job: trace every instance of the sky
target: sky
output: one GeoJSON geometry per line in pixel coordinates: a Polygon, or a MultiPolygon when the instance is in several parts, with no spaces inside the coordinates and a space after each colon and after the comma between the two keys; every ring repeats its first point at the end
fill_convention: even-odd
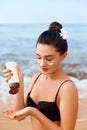
{"type": "Polygon", "coordinates": [[[64,23],[87,23],[87,0],[0,0],[0,22],[1,24],[8,23],[48,23],[52,21],[58,21],[64,23]]]}

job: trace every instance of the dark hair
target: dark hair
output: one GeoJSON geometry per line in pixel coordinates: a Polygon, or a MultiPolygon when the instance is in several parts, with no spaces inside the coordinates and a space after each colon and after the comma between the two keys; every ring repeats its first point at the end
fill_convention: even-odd
{"type": "Polygon", "coordinates": [[[63,53],[67,52],[68,48],[67,44],[67,40],[65,39],[63,39],[63,38],[60,34],[62,27],[63,26],[59,23],[57,22],[53,22],[49,25],[49,29],[45,31],[42,33],[41,34],[37,40],[36,48],[38,43],[45,45],[43,44],[48,45],[50,45],[54,47],[54,49],[55,47],[57,51],[61,53],[59,54],[65,54],[63,53]]]}
{"type": "Polygon", "coordinates": [[[54,30],[60,32],[62,32],[60,30],[62,29],[62,25],[59,23],[55,21],[56,22],[52,22],[49,26],[49,30],[54,30]]]}

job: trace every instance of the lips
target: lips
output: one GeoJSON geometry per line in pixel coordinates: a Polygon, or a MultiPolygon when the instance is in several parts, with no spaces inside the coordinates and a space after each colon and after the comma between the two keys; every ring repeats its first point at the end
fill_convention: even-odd
{"type": "Polygon", "coordinates": [[[41,69],[43,72],[47,72],[49,70],[46,68],[41,68],[41,69]]]}

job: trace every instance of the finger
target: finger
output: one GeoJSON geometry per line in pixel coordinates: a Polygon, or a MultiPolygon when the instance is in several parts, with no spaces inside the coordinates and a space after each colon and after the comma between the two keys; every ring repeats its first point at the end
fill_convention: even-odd
{"type": "Polygon", "coordinates": [[[24,114],[19,111],[13,114],[14,118],[23,116],[24,114]]]}
{"type": "Polygon", "coordinates": [[[13,111],[9,110],[5,110],[4,113],[4,117],[10,119],[14,120],[13,119],[13,111]]]}
{"type": "Polygon", "coordinates": [[[4,78],[10,77],[11,79],[11,77],[13,74],[14,73],[9,73],[10,71],[8,73],[4,73],[4,78]]]}
{"type": "Polygon", "coordinates": [[[5,64],[2,66],[4,70],[5,68],[6,70],[6,65],[5,64]]]}
{"type": "Polygon", "coordinates": [[[17,119],[24,117],[25,117],[25,115],[24,110],[20,110],[18,111],[13,114],[13,118],[19,118],[17,119]]]}
{"type": "Polygon", "coordinates": [[[4,112],[4,117],[7,118],[11,119],[11,115],[7,112],[4,112]]]}
{"type": "Polygon", "coordinates": [[[2,113],[7,114],[13,114],[13,111],[11,110],[4,110],[4,112],[2,113]]]}
{"type": "Polygon", "coordinates": [[[13,119],[16,120],[20,121],[26,118],[25,117],[24,115],[22,116],[13,116],[13,119]]]}
{"type": "Polygon", "coordinates": [[[13,72],[12,71],[8,69],[4,69],[3,72],[4,76],[5,74],[9,74],[13,72]]]}
{"type": "Polygon", "coordinates": [[[12,75],[13,77],[13,73],[11,73],[11,70],[4,70],[3,73],[4,76],[2,77],[4,77],[6,82],[8,82],[9,78],[10,80],[12,75]]]}

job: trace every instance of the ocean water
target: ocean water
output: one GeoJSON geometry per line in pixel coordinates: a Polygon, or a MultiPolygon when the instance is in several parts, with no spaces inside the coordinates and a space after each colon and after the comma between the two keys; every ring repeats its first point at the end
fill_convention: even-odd
{"type": "MultiPolygon", "coordinates": [[[[25,83],[27,83],[29,79],[35,72],[39,71],[38,65],[37,64],[37,60],[35,54],[35,46],[37,39],[41,32],[48,29],[48,24],[0,24],[0,83],[1,89],[0,94],[2,94],[4,89],[7,89],[3,86],[6,86],[5,82],[3,78],[3,71],[2,67],[5,62],[8,61],[16,61],[19,65],[23,73],[26,80],[25,79],[25,83]]],[[[63,63],[63,67],[66,73],[70,75],[70,76],[74,76],[74,78],[72,77],[74,80],[79,90],[80,89],[85,90],[86,93],[85,94],[81,94],[80,92],[80,97],[86,96],[87,97],[87,56],[87,24],[64,24],[63,26],[69,34],[68,43],[68,55],[64,62],[63,63]]],[[[6,91],[7,93],[7,90],[6,91]]]]}
{"type": "MultiPolygon", "coordinates": [[[[37,39],[41,32],[42,32],[48,28],[48,24],[0,24],[0,77],[2,74],[2,67],[5,62],[10,60],[12,61],[16,61],[20,66],[24,75],[31,76],[36,72],[39,70],[35,54],[35,46],[37,39]]],[[[87,24],[63,24],[64,27],[69,34],[68,43],[68,55],[63,64],[64,70],[65,68],[66,73],[77,76],[78,76],[80,72],[80,76],[84,76],[82,77],[85,78],[87,73],[87,24]]]]}
{"type": "MultiPolygon", "coordinates": [[[[24,75],[28,75],[31,76],[39,69],[37,65],[37,62],[35,54],[35,46],[37,39],[41,32],[42,32],[48,28],[48,25],[46,24],[6,24],[8,25],[1,24],[0,27],[0,75],[2,75],[2,66],[6,61],[13,60],[17,62],[20,66],[24,74],[24,75]]],[[[69,35],[68,44],[68,55],[66,59],[63,64],[65,71],[70,74],[75,73],[81,72],[85,75],[87,72],[87,25],[85,24],[63,24],[64,28],[68,31],[69,35]]]]}

